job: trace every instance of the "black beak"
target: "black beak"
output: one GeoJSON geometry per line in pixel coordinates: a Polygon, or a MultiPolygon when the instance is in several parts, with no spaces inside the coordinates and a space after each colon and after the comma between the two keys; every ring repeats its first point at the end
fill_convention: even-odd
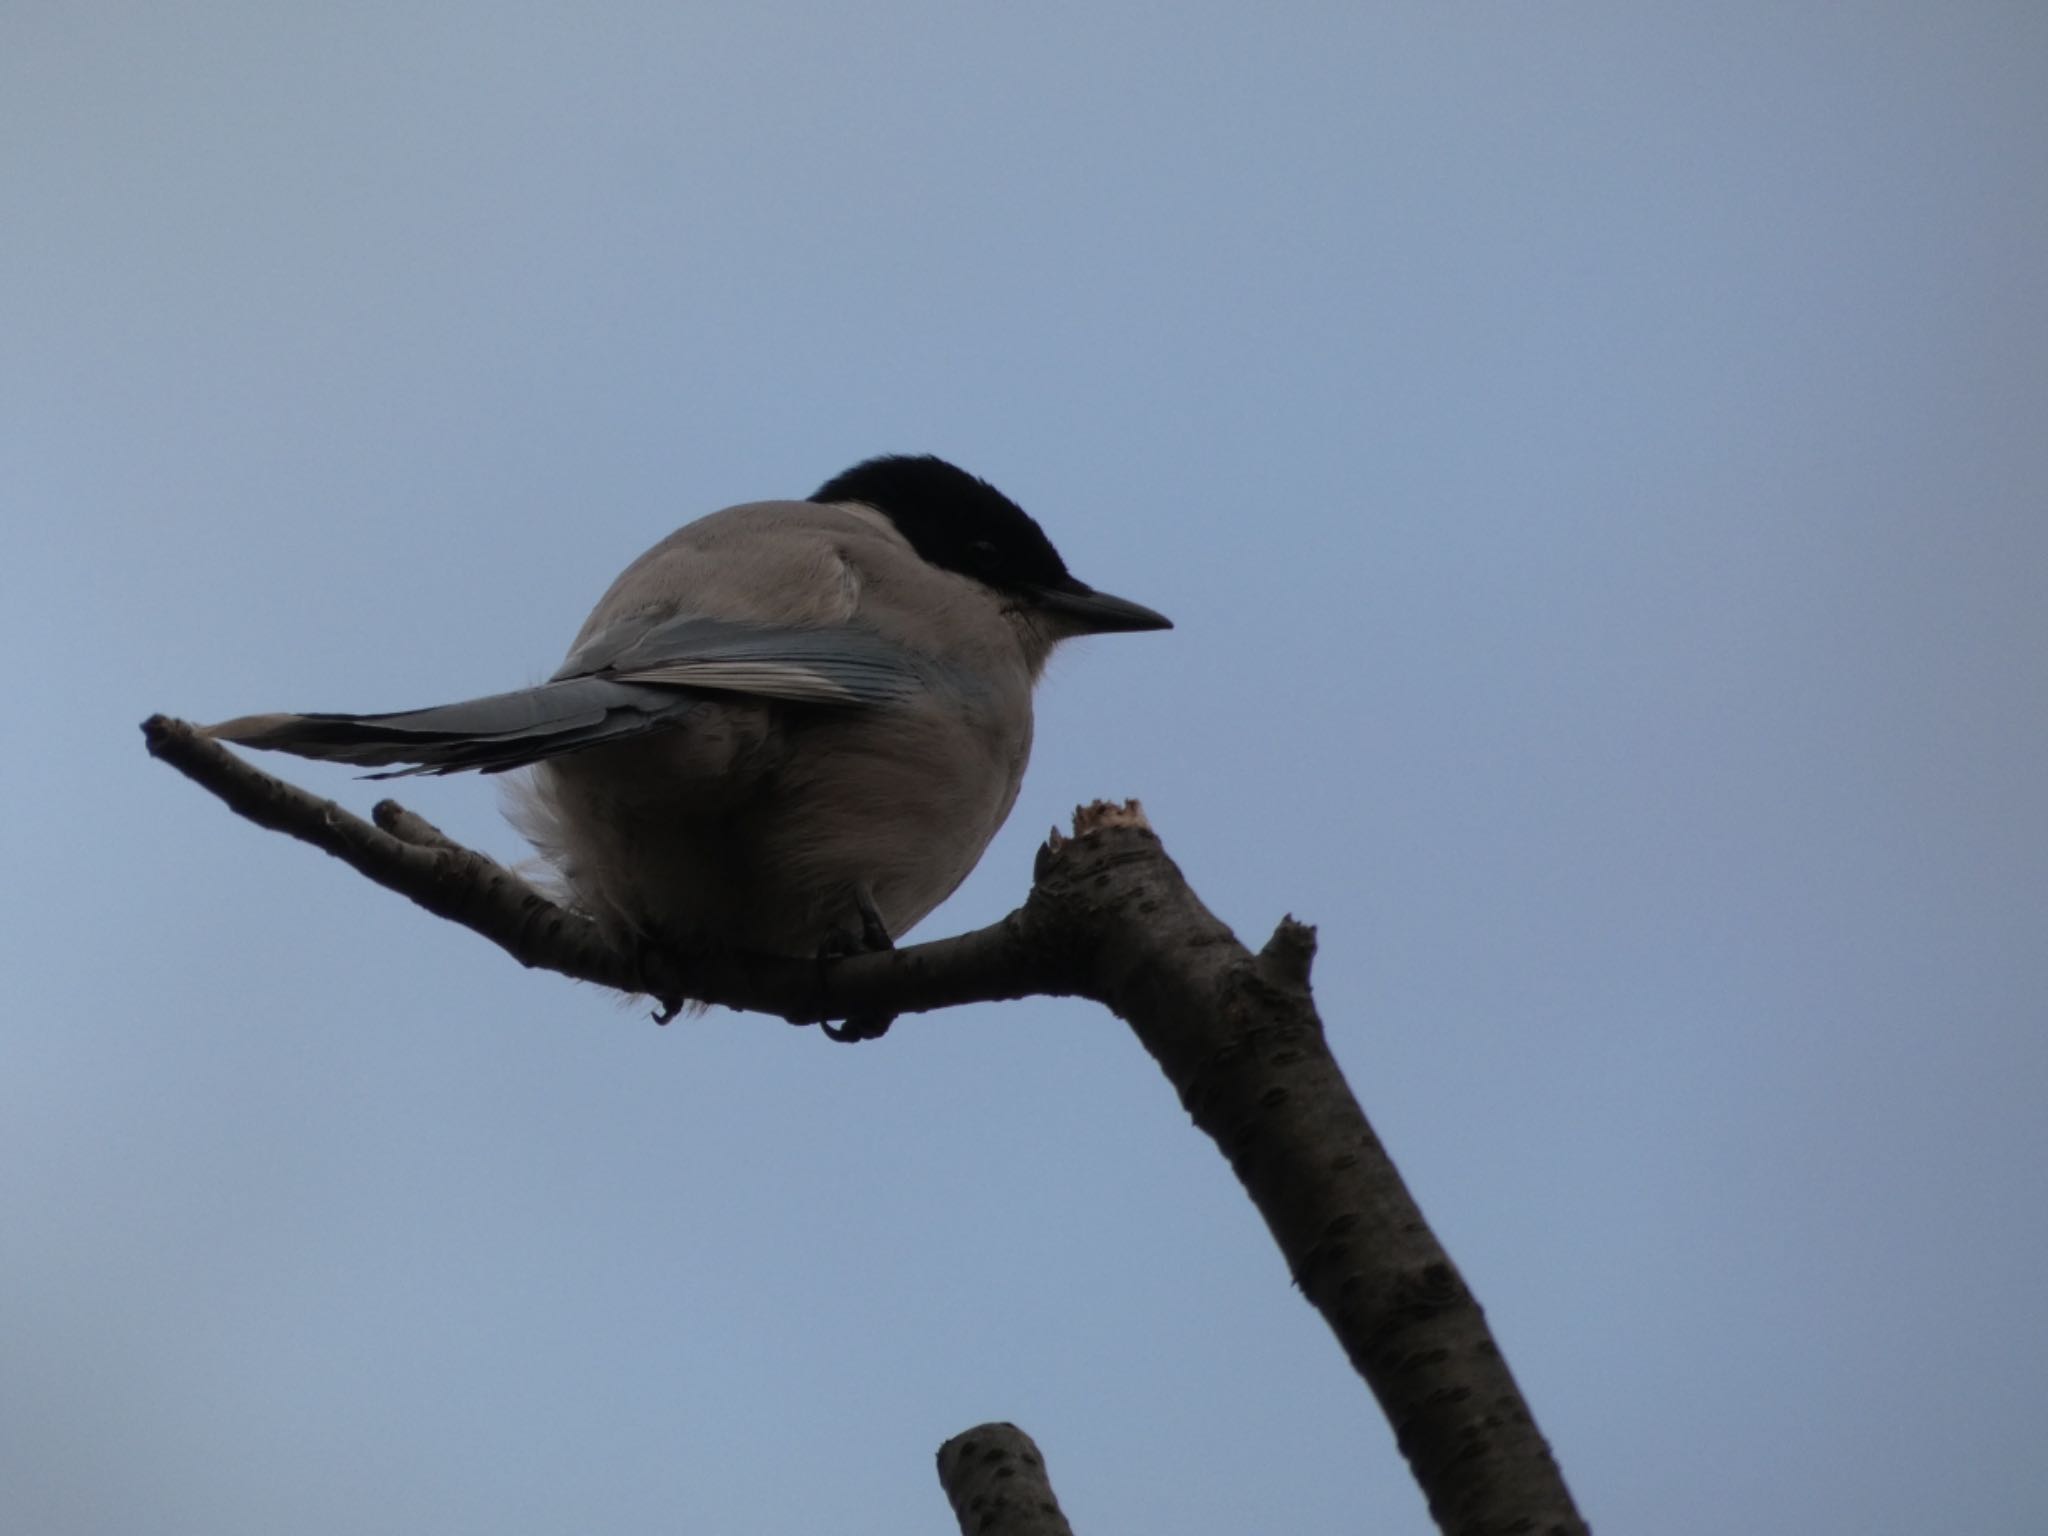
{"type": "Polygon", "coordinates": [[[1173,629],[1172,621],[1156,611],[1137,603],[1096,590],[1069,576],[1056,586],[1034,587],[1031,595],[1036,606],[1060,617],[1074,634],[1093,634],[1173,629]]]}

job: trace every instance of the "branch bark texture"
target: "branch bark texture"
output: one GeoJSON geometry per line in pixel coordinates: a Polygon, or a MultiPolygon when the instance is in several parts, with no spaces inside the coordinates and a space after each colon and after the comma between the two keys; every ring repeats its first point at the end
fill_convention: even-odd
{"type": "Polygon", "coordinates": [[[1041,1454],[1029,1435],[1011,1423],[982,1424],[948,1440],[937,1452],[938,1474],[963,1536],[1072,1536],[1072,1529],[1059,1508],[1041,1454]]]}
{"type": "MultiPolygon", "coordinates": [[[[687,996],[803,1022],[1041,995],[1082,995],[1103,1003],[1131,1026],[1261,1212],[1298,1283],[1376,1395],[1440,1529],[1455,1536],[1566,1536],[1587,1529],[1472,1294],[1418,1209],[1333,1059],[1309,987],[1314,931],[1287,918],[1255,955],[1200,903],[1134,804],[1077,810],[1072,838],[1055,833],[1041,850],[1028,899],[1004,920],[966,935],[826,964],[768,957],[620,953],[582,916],[559,907],[496,862],[456,844],[390,801],[369,822],[253,768],[185,723],[157,715],[143,725],[149,750],[250,820],[309,842],[438,915],[473,929],[526,965],[664,999],[687,996]]],[[[947,1443],[940,1470],[958,1514],[965,1488],[1006,1485],[1042,1463],[1020,1430],[985,1425],[947,1443]]],[[[961,1524],[964,1531],[1065,1532],[1048,1487],[1043,1498],[1057,1524],[961,1524]]]]}

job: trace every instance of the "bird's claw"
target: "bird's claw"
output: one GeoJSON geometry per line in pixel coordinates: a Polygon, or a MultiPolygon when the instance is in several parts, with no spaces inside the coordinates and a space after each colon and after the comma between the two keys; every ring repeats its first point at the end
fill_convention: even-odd
{"type": "Polygon", "coordinates": [[[819,1026],[827,1038],[839,1043],[857,1043],[880,1038],[886,1033],[896,1016],[891,1014],[849,1017],[844,1023],[836,1025],[829,1021],[821,1021],[819,1026]]]}
{"type": "MultiPolygon", "coordinates": [[[[863,887],[853,892],[862,932],[858,940],[844,934],[834,935],[820,951],[821,961],[846,957],[851,954],[880,952],[894,949],[894,942],[871,894],[863,887]]],[[[828,1038],[840,1043],[856,1043],[879,1038],[886,1033],[896,1016],[892,1014],[854,1016],[837,1025],[821,1019],[820,1027],[828,1038]]]]}

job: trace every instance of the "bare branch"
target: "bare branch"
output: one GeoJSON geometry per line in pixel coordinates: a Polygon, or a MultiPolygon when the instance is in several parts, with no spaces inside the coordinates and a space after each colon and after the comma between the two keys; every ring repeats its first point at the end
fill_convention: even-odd
{"type": "Polygon", "coordinates": [[[864,1012],[904,1013],[1058,991],[1061,972],[1036,951],[1022,913],[974,933],[878,954],[853,956],[822,966],[806,961],[732,953],[683,955],[655,949],[627,953],[612,945],[593,922],[552,902],[498,862],[452,841],[416,814],[388,799],[377,806],[375,824],[254,767],[186,722],[158,715],[142,725],[148,750],[253,822],[321,848],[371,880],[495,943],[522,964],[624,991],[666,998],[687,997],[806,1022],[864,1012]]]}
{"type": "Polygon", "coordinates": [[[1261,1211],[1304,1295],[1317,1307],[1380,1402],[1440,1528],[1456,1536],[1569,1535],[1586,1529],[1473,1296],[1415,1204],[1332,1057],[1309,987],[1314,931],[1286,919],[1256,956],[1201,904],[1132,803],[1077,809],[1073,838],[1055,832],[1040,852],[1028,900],[998,924],[954,938],[821,964],[764,957],[619,953],[589,920],[553,904],[500,865],[457,844],[391,802],[377,808],[378,826],[250,767],[187,724],[156,716],[143,726],[150,751],[214,793],[242,816],[320,847],[385,886],[497,943],[523,963],[629,991],[695,998],[805,1021],[1048,994],[1089,996],[1128,1021],[1261,1211]]]}
{"type": "Polygon", "coordinates": [[[996,1422],[980,1425],[948,1440],[937,1452],[938,1475],[964,1536],[1072,1536],[1072,1529],[1060,1510],[1040,1454],[1033,1440],[1014,1424],[996,1422]]]}

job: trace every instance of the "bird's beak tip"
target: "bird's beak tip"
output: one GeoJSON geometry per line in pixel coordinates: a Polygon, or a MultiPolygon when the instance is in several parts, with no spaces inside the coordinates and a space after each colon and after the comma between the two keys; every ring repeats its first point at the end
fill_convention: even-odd
{"type": "Polygon", "coordinates": [[[1078,634],[1093,634],[1171,630],[1175,625],[1166,616],[1144,605],[1075,582],[1068,586],[1046,589],[1040,594],[1044,605],[1069,620],[1078,634]]]}

